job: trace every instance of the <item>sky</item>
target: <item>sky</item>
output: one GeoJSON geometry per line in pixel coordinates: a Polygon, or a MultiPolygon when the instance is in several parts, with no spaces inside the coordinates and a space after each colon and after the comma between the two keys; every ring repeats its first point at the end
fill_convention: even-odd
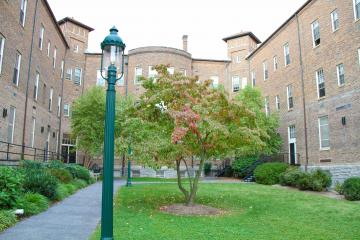
{"type": "Polygon", "coordinates": [[[268,37],[299,8],[304,4],[306,0],[185,0],[96,0],[48,0],[57,20],[67,17],[71,17],[95,29],[89,36],[89,52],[100,52],[100,43],[108,33],[109,29],[115,25],[119,30],[119,34],[127,46],[126,51],[139,47],[150,46],[164,46],[182,49],[182,35],[188,35],[188,50],[194,58],[227,59],[226,43],[221,39],[242,31],[252,31],[262,42],[268,37]]]}

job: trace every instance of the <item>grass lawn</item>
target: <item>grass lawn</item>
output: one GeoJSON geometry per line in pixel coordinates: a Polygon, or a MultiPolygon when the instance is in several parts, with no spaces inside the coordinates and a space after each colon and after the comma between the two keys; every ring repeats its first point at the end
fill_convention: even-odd
{"type": "MultiPolygon", "coordinates": [[[[173,182],[177,183],[177,179],[175,178],[159,178],[143,177],[136,177],[131,179],[133,183],[134,182],[170,182],[174,183],[173,182]]],[[[182,182],[188,182],[188,178],[182,178],[182,182]]],[[[124,178],[125,180],[127,179],[125,178],[124,178]]]]}
{"type": "MultiPolygon", "coordinates": [[[[130,188],[122,187],[116,196],[114,216],[114,239],[119,240],[123,239],[170,240],[228,240],[286,240],[316,240],[320,239],[329,240],[353,240],[360,239],[360,203],[336,200],[321,196],[269,186],[253,184],[211,184],[201,183],[198,195],[198,203],[220,208],[228,212],[221,216],[204,217],[194,216],[176,216],[160,212],[159,208],[164,205],[182,202],[182,196],[177,188],[176,184],[135,185],[130,188]]],[[[98,227],[91,239],[96,240],[100,239],[100,231],[98,227]]]]}

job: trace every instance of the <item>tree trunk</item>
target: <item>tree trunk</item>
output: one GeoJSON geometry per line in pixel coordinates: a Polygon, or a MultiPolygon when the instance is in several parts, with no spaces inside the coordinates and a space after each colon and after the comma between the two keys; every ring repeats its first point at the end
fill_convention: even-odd
{"type": "Polygon", "coordinates": [[[196,196],[198,188],[198,184],[200,176],[201,176],[201,172],[202,172],[205,161],[205,155],[204,151],[201,155],[199,168],[197,172],[196,173],[195,177],[193,181],[192,187],[190,190],[190,195],[187,202],[186,203],[187,206],[193,206],[195,203],[196,196]]]}
{"type": "Polygon", "coordinates": [[[177,159],[176,162],[177,178],[178,186],[181,192],[184,194],[185,202],[188,202],[189,200],[189,193],[182,185],[182,181],[180,173],[180,167],[181,159],[177,159]]]}

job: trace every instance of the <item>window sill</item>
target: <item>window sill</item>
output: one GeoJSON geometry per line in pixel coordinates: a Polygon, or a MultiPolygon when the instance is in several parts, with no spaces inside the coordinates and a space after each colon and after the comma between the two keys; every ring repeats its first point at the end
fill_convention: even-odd
{"type": "Polygon", "coordinates": [[[326,96],[318,98],[318,100],[319,102],[326,99],[326,96]]]}
{"type": "Polygon", "coordinates": [[[344,88],[345,87],[345,83],[337,86],[340,88],[344,88]]]}
{"type": "Polygon", "coordinates": [[[321,45],[321,44],[314,46],[314,43],[313,45],[313,50],[314,50],[320,47],[321,45]]]}
{"type": "Polygon", "coordinates": [[[289,109],[288,108],[288,112],[292,112],[293,110],[293,108],[289,109]]]}
{"type": "Polygon", "coordinates": [[[330,151],[330,147],[326,148],[320,148],[319,151],[330,151]]]}
{"type": "Polygon", "coordinates": [[[338,32],[340,28],[339,28],[335,30],[333,30],[333,32],[334,34],[338,32]]]}

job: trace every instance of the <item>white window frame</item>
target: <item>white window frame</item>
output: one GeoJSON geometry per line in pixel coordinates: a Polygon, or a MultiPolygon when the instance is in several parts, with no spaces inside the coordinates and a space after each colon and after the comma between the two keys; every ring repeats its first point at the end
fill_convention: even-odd
{"type": "Polygon", "coordinates": [[[292,84],[291,84],[287,86],[287,102],[288,110],[290,110],[294,108],[294,99],[293,92],[293,88],[292,84]],[[290,97],[292,100],[292,107],[290,107],[290,97]]]}
{"type": "Polygon", "coordinates": [[[241,63],[241,56],[238,55],[238,57],[237,55],[235,61],[236,59],[236,63],[241,63]]]}
{"type": "Polygon", "coordinates": [[[355,22],[356,21],[360,19],[360,12],[358,13],[356,12],[356,1],[359,1],[357,4],[360,4],[360,1],[359,0],[353,0],[354,15],[355,22]]]}
{"type": "Polygon", "coordinates": [[[214,75],[210,77],[210,79],[212,82],[212,87],[214,88],[218,88],[219,86],[219,76],[215,75],[214,75]]]}
{"type": "Polygon", "coordinates": [[[61,63],[61,71],[60,78],[63,79],[64,75],[64,63],[65,65],[64,60],[62,60],[61,63]]]}
{"type": "Polygon", "coordinates": [[[36,118],[34,117],[32,117],[32,123],[31,138],[31,147],[34,148],[35,140],[36,123],[36,118]]]}
{"type": "Polygon", "coordinates": [[[265,61],[263,63],[263,77],[264,81],[268,80],[269,78],[269,76],[268,63],[269,62],[265,61]]]}
{"type": "Polygon", "coordinates": [[[23,28],[25,26],[26,18],[27,4],[27,0],[22,0],[20,4],[20,15],[22,10],[23,14],[23,19],[20,19],[20,23],[23,28]]]}
{"type": "Polygon", "coordinates": [[[290,49],[289,43],[287,43],[289,42],[285,43],[283,47],[284,53],[284,62],[285,66],[287,66],[291,64],[290,49]]]}
{"type": "Polygon", "coordinates": [[[39,46],[38,46],[41,51],[43,49],[43,45],[44,35],[45,29],[43,25],[41,25],[40,29],[39,42],[39,46]]]}
{"type": "Polygon", "coordinates": [[[36,72],[35,80],[34,89],[34,100],[37,101],[38,99],[39,83],[40,76],[39,72],[36,72]]]}
{"type": "Polygon", "coordinates": [[[53,61],[53,69],[57,68],[56,67],[56,63],[57,53],[57,49],[55,46],[54,50],[53,61]]]}
{"type": "Polygon", "coordinates": [[[256,74],[253,70],[251,73],[251,81],[252,87],[255,87],[256,85],[256,74]]]}
{"type": "Polygon", "coordinates": [[[276,71],[278,68],[278,57],[275,55],[273,58],[273,71],[276,71]]]}
{"type": "Polygon", "coordinates": [[[331,18],[332,26],[332,30],[333,32],[337,31],[340,27],[339,17],[338,14],[338,10],[336,9],[332,12],[331,13],[331,18]],[[337,27],[335,24],[337,20],[338,24],[337,27]],[[336,20],[335,18],[336,15],[336,20]]]}
{"type": "Polygon", "coordinates": [[[318,99],[326,97],[326,93],[325,78],[324,72],[322,68],[321,68],[316,71],[316,77],[317,91],[318,99]],[[324,96],[320,96],[320,88],[319,86],[320,84],[324,84],[324,88],[325,92],[324,91],[324,96]],[[320,79],[320,76],[322,76],[322,79],[320,79]],[[322,74],[322,75],[320,74],[321,72],[322,74]],[[321,82],[319,81],[322,80],[321,82]]]}
{"type": "Polygon", "coordinates": [[[175,72],[175,68],[173,67],[169,67],[168,66],[167,71],[170,75],[173,75],[175,72]]]}
{"type": "Polygon", "coordinates": [[[158,73],[154,67],[155,66],[149,66],[148,71],[148,76],[149,78],[153,78],[156,79],[158,75],[158,73]]]}
{"type": "Polygon", "coordinates": [[[182,68],[182,70],[181,68],[179,72],[182,74],[184,75],[182,76],[186,76],[186,69],[182,68]]]}
{"type": "Polygon", "coordinates": [[[328,150],[330,149],[330,133],[329,120],[328,116],[322,116],[324,117],[319,117],[318,120],[319,137],[319,142],[320,150],[328,150]],[[322,139],[322,132],[321,127],[323,126],[327,126],[328,130],[329,139],[322,139]],[[323,141],[324,140],[325,140],[329,141],[329,146],[325,146],[325,148],[322,143],[323,141]],[[321,119],[322,119],[325,118],[327,119],[327,124],[321,125],[321,119]]]}
{"type": "Polygon", "coordinates": [[[72,81],[72,71],[73,73],[72,68],[68,68],[66,72],[65,79],[72,81]],[[69,79],[68,77],[69,75],[69,79]]]}
{"type": "Polygon", "coordinates": [[[141,81],[139,81],[139,77],[140,79],[143,75],[142,74],[142,67],[135,67],[134,82],[135,85],[140,85],[141,83],[141,81]]]}
{"type": "Polygon", "coordinates": [[[265,97],[264,103],[265,107],[265,111],[267,117],[268,116],[270,115],[270,108],[269,101],[269,97],[265,97]]]}
{"type": "Polygon", "coordinates": [[[51,113],[52,110],[53,100],[53,93],[54,91],[52,87],[50,88],[49,99],[49,104],[48,109],[51,113]]]}
{"type": "Polygon", "coordinates": [[[0,34],[0,76],[2,71],[2,66],[4,54],[5,43],[5,39],[6,40],[4,36],[0,34]]]}
{"type": "Polygon", "coordinates": [[[77,66],[74,70],[74,77],[73,81],[75,85],[80,86],[82,85],[82,69],[78,67],[77,66]],[[76,73],[78,69],[80,73],[79,79],[77,82],[77,78],[76,73]]]}
{"type": "Polygon", "coordinates": [[[312,36],[313,48],[315,48],[321,44],[321,38],[320,25],[318,20],[315,20],[315,21],[311,23],[312,36]],[[315,31],[315,24],[317,24],[319,31],[319,35],[320,43],[317,45],[316,46],[315,31]]]}
{"type": "Polygon", "coordinates": [[[280,99],[279,95],[276,95],[275,98],[275,107],[278,112],[280,109],[280,99]]]}
{"type": "Polygon", "coordinates": [[[239,92],[241,88],[240,83],[240,76],[236,76],[238,75],[232,77],[232,92],[234,93],[239,92]],[[236,81],[235,83],[236,78],[238,83],[237,86],[238,84],[238,88],[234,88],[236,87],[236,81]]]}
{"type": "Polygon", "coordinates": [[[63,109],[64,117],[69,117],[70,115],[70,104],[65,103],[63,106],[63,109]]]}
{"type": "MultiPolygon", "coordinates": [[[[9,114],[11,113],[11,109],[13,109],[13,114],[12,119],[13,117],[11,124],[9,121],[8,124],[8,131],[7,133],[9,134],[9,129],[11,126],[11,133],[10,142],[9,140],[9,136],[8,134],[7,136],[7,140],[9,143],[13,143],[14,138],[14,134],[16,119],[16,108],[12,106],[10,106],[9,114]]],[[[10,117],[9,115],[9,119],[10,121],[10,117]]]]}
{"type": "Polygon", "coordinates": [[[57,111],[57,116],[60,117],[61,111],[61,106],[62,98],[59,94],[58,98],[57,111]]]}
{"type": "Polygon", "coordinates": [[[341,63],[339,64],[338,64],[336,68],[337,68],[337,74],[338,86],[342,86],[345,85],[345,70],[344,65],[345,64],[341,63]],[[340,76],[341,77],[340,71],[342,67],[342,69],[344,78],[344,82],[342,84],[341,82],[340,76]]]}
{"type": "Polygon", "coordinates": [[[75,43],[73,51],[76,53],[80,52],[79,51],[79,46],[80,45],[76,44],[75,43]]]}
{"type": "Polygon", "coordinates": [[[16,54],[16,62],[14,68],[18,69],[17,70],[16,81],[16,83],[14,83],[14,80],[13,83],[14,84],[17,86],[19,86],[19,80],[21,67],[21,63],[22,55],[21,56],[20,52],[17,51],[16,54]]]}
{"type": "Polygon", "coordinates": [[[50,39],[48,42],[47,51],[47,57],[50,57],[51,43],[50,39]]]}

